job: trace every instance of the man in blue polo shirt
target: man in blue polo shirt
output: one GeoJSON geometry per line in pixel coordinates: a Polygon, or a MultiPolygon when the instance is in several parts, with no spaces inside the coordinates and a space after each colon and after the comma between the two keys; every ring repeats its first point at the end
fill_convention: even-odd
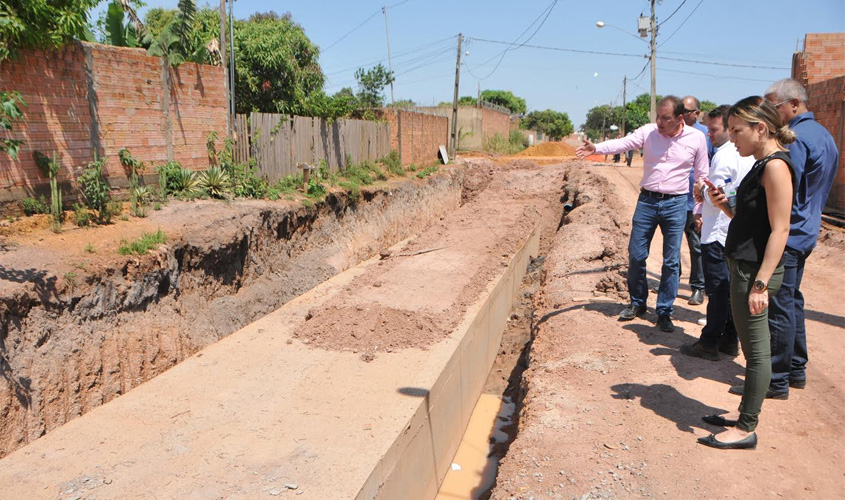
{"type": "MultiPolygon", "coordinates": [[[[839,161],[839,154],[831,134],[814,119],[814,114],[807,109],[808,96],[804,86],[792,79],[784,79],[773,84],[766,90],[765,98],[777,107],[782,120],[797,134],[797,140],[788,146],[798,181],[796,200],[791,214],[790,232],[784,254],[784,273],[782,286],[775,295],[770,298],[769,311],[769,323],[771,334],[772,368],[772,379],[766,398],[787,399],[790,388],[803,389],[806,384],[805,366],[808,359],[803,297],[800,288],[805,262],[816,244],[820,228],[822,211],[834,179],[839,161]]],[[[741,393],[742,386],[732,387],[730,392],[741,393]]]]}

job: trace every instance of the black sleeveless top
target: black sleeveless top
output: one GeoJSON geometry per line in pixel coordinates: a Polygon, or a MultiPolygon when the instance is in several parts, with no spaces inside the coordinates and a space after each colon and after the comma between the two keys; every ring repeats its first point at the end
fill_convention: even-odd
{"type": "MultiPolygon", "coordinates": [[[[762,262],[768,240],[772,230],[769,221],[766,192],[761,183],[761,179],[765,168],[769,161],[776,158],[783,160],[788,166],[792,180],[792,202],[794,206],[797,187],[797,181],[792,161],[788,152],[784,151],[778,151],[757,161],[746,175],[737,189],[735,212],[728,229],[725,245],[725,255],[730,258],[758,263],[762,262]]],[[[779,265],[784,261],[781,255],[779,265]]]]}

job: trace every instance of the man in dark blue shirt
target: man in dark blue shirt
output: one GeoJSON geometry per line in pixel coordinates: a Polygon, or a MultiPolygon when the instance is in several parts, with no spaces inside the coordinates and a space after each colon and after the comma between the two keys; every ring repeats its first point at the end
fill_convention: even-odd
{"type": "Polygon", "coordinates": [[[784,79],[775,83],[766,90],[765,98],[777,107],[782,120],[797,134],[797,140],[788,146],[798,181],[796,198],[791,215],[790,233],[784,253],[784,263],[785,269],[782,286],[770,300],[769,309],[772,355],[772,380],[766,398],[787,399],[790,388],[804,388],[806,384],[805,366],[808,360],[804,310],[804,299],[800,289],[805,261],[815,247],[820,229],[822,211],[834,179],[839,161],[839,154],[831,134],[814,119],[814,114],[807,109],[808,96],[804,86],[792,79],[784,79]]]}
{"type": "MultiPolygon", "coordinates": [[[[694,218],[694,198],[692,192],[694,182],[692,170],[689,181],[690,191],[687,198],[687,219],[685,227],[685,233],[690,253],[690,272],[689,283],[691,290],[691,294],[688,304],[693,305],[701,305],[704,300],[704,289],[705,285],[700,242],[700,233],[701,225],[700,218],[694,218]]],[[[683,97],[684,112],[683,117],[685,124],[693,127],[702,132],[705,136],[707,148],[708,158],[712,158],[713,153],[715,152],[708,136],[708,128],[697,121],[701,112],[700,102],[695,96],[690,95],[683,97]]]]}

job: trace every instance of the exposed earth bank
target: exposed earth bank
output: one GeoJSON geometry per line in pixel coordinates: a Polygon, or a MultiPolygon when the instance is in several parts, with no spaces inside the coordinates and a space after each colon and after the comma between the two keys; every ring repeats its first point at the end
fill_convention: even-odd
{"type": "MultiPolygon", "coordinates": [[[[564,220],[546,259],[540,292],[535,299],[534,336],[522,384],[525,395],[519,420],[519,434],[502,461],[492,499],[608,499],[653,498],[678,499],[790,498],[813,499],[842,498],[845,484],[843,473],[843,423],[845,419],[845,368],[840,361],[845,350],[845,289],[841,280],[845,251],[845,236],[839,228],[823,228],[818,247],[807,262],[802,289],[805,296],[810,354],[807,389],[793,389],[788,400],[765,400],[758,431],[760,443],[755,451],[714,450],[697,444],[695,438],[722,431],[701,421],[701,416],[735,409],[740,398],[726,392],[730,385],[740,383],[744,372],[743,356],[713,362],[680,354],[680,345],[695,341],[701,332],[697,320],[705,316],[706,306],[687,306],[689,292],[686,273],[675,306],[675,333],[664,333],[655,328],[654,295],[650,299],[648,316],[623,324],[615,318],[626,302],[624,275],[627,265],[627,241],[642,168],[598,166],[572,161],[566,189],[577,193],[577,204],[564,220]]],[[[649,261],[649,280],[659,280],[661,237],[657,232],[649,261]]],[[[684,247],[683,270],[690,267],[684,247]]]]}

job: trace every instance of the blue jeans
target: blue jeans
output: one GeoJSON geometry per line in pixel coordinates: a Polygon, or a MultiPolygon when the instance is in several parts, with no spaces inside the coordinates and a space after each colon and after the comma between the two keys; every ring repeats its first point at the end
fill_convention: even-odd
{"type": "Polygon", "coordinates": [[[689,284],[692,290],[701,290],[705,288],[705,279],[702,261],[702,253],[699,233],[693,228],[694,215],[692,211],[687,211],[687,216],[685,228],[685,232],[690,254],[691,267],[690,271],[689,284]]]}
{"type": "Polygon", "coordinates": [[[724,246],[715,240],[711,243],[701,245],[702,261],[704,270],[705,292],[708,297],[707,312],[707,324],[703,327],[700,341],[707,346],[715,348],[720,345],[737,345],[738,341],[737,332],[734,325],[730,307],[730,271],[724,253],[724,246]]]}
{"type": "Polygon", "coordinates": [[[646,264],[650,247],[656,228],[660,227],[663,238],[663,262],[656,309],[657,315],[672,315],[673,305],[678,290],[680,269],[680,251],[685,227],[687,196],[683,195],[665,198],[656,198],[640,193],[632,221],[632,228],[629,243],[629,265],[627,281],[631,304],[638,307],[645,307],[648,295],[646,264]]]}
{"type": "Polygon", "coordinates": [[[771,335],[772,375],[770,390],[776,393],[789,392],[789,380],[804,380],[806,376],[805,368],[808,358],[804,309],[804,299],[800,289],[806,259],[811,254],[786,247],[784,251],[784,271],[783,284],[776,294],[771,296],[769,307],[769,324],[771,335]]]}

